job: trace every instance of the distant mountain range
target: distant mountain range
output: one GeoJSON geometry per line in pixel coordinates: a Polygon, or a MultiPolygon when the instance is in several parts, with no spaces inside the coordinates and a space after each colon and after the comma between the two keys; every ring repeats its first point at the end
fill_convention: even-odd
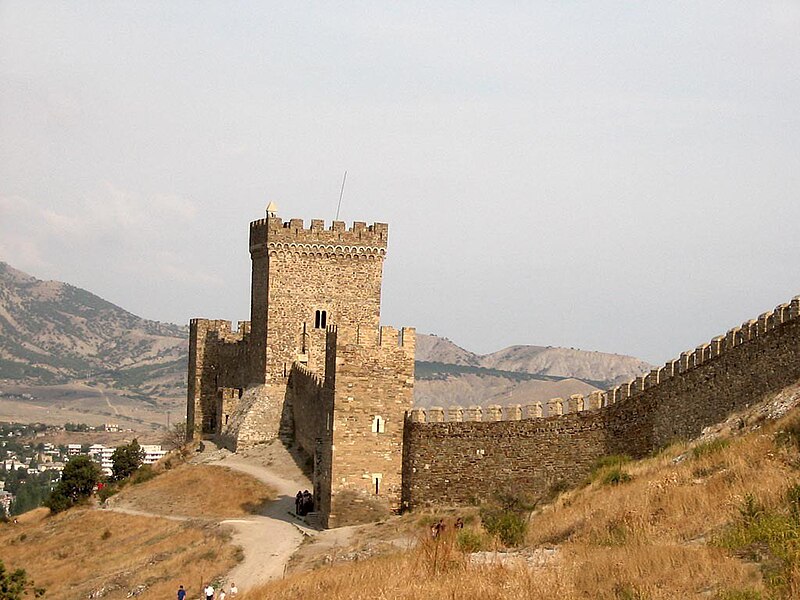
{"type": "MultiPolygon", "coordinates": [[[[0,262],[0,380],[34,385],[77,384],[115,389],[128,396],[154,404],[165,400],[177,407],[185,393],[188,327],[143,319],[89,292],[65,283],[39,280],[0,262]]],[[[486,355],[475,354],[442,337],[419,334],[417,340],[417,377],[415,403],[419,406],[477,405],[522,403],[588,392],[628,380],[650,370],[650,365],[633,357],[563,348],[534,346],[514,346],[486,355]]]]}
{"type": "Polygon", "coordinates": [[[415,403],[419,406],[453,405],[521,404],[577,394],[586,394],[597,389],[605,389],[647,372],[653,367],[647,363],[629,356],[556,347],[529,346],[525,345],[513,346],[485,355],[478,355],[462,348],[445,338],[432,335],[419,334],[417,338],[415,403]]]}
{"type": "Polygon", "coordinates": [[[157,397],[173,397],[184,394],[188,328],[142,319],[91,293],[68,284],[54,281],[42,281],[0,262],[0,379],[33,384],[95,383],[122,389],[146,399],[157,397]]]}

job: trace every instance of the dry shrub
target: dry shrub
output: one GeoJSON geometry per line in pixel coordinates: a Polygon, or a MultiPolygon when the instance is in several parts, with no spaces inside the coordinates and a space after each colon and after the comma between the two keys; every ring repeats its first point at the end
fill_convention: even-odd
{"type": "Polygon", "coordinates": [[[554,569],[532,571],[494,566],[468,568],[462,558],[462,566],[436,573],[432,569],[431,558],[425,549],[416,550],[291,576],[247,593],[242,600],[307,600],[311,598],[323,598],[327,600],[428,600],[441,598],[465,600],[550,600],[554,598],[569,600],[578,599],[560,570],[554,569]]]}
{"type": "Polygon", "coordinates": [[[708,598],[711,594],[722,590],[721,582],[726,590],[732,588],[762,590],[758,569],[752,565],[748,566],[718,550],[704,546],[642,545],[635,543],[611,548],[600,548],[593,546],[576,545],[568,548],[569,558],[565,558],[572,566],[573,580],[578,596],[600,600],[617,600],[621,598],[645,598],[649,600],[671,600],[677,598],[708,598]]]}

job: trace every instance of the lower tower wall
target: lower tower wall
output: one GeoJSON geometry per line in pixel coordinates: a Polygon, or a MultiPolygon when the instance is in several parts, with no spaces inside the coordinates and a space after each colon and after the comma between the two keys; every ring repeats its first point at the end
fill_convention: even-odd
{"type": "Polygon", "coordinates": [[[332,527],[373,520],[401,508],[403,427],[405,413],[411,408],[413,401],[415,332],[407,327],[399,331],[389,327],[361,330],[345,330],[329,328],[326,347],[326,372],[325,385],[334,390],[330,460],[331,504],[327,524],[332,527]]]}

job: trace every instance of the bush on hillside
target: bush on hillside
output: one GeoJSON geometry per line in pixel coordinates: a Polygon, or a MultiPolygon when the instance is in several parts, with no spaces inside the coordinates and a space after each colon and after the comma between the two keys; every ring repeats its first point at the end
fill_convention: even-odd
{"type": "Polygon", "coordinates": [[[142,465],[144,454],[136,438],[129,444],[117,447],[114,451],[112,457],[112,477],[116,482],[129,477],[142,465]]]}
{"type": "Polygon", "coordinates": [[[131,479],[131,484],[138,484],[143,483],[150,480],[154,478],[157,474],[151,466],[152,465],[143,465],[132,474],[131,479]]]}
{"type": "Polygon", "coordinates": [[[521,497],[505,494],[498,497],[495,503],[480,508],[480,515],[483,527],[489,534],[497,537],[505,546],[512,547],[518,546],[524,542],[527,534],[529,513],[532,508],[521,497]]]}
{"type": "Polygon", "coordinates": [[[485,549],[487,545],[485,537],[478,531],[471,529],[463,529],[457,532],[456,541],[458,547],[462,552],[469,553],[477,552],[485,549]]]}
{"type": "Polygon", "coordinates": [[[796,418],[787,424],[786,427],[777,434],[777,441],[784,445],[791,445],[800,451],[800,418],[796,418]]]}
{"type": "Polygon", "coordinates": [[[714,540],[715,544],[731,551],[737,555],[756,562],[760,565],[765,583],[781,597],[787,596],[797,584],[796,577],[800,570],[800,519],[798,519],[798,502],[800,498],[800,485],[794,485],[788,489],[784,495],[783,502],[774,507],[766,507],[750,493],[745,497],[739,509],[740,517],[714,540]]]}
{"type": "Polygon", "coordinates": [[[613,467],[604,471],[601,481],[604,485],[617,485],[628,482],[632,479],[631,475],[619,467],[613,467]]]}
{"type": "Polygon", "coordinates": [[[632,476],[621,467],[630,462],[630,457],[626,455],[609,455],[599,458],[593,465],[590,475],[590,482],[599,481],[606,485],[617,485],[631,480],[632,476]]]}
{"type": "Polygon", "coordinates": [[[65,466],[61,480],[44,503],[53,513],[61,512],[87,498],[91,495],[101,476],[100,470],[96,463],[87,456],[74,456],[65,466]]]}
{"type": "Polygon", "coordinates": [[[712,440],[705,442],[699,444],[692,449],[692,456],[696,459],[698,459],[718,453],[730,445],[730,440],[721,438],[717,438],[712,440]]]}
{"type": "Polygon", "coordinates": [[[36,598],[43,596],[46,591],[42,588],[37,588],[29,577],[24,569],[18,569],[14,571],[7,571],[2,560],[0,560],[0,600],[21,600],[30,593],[36,598]]]}

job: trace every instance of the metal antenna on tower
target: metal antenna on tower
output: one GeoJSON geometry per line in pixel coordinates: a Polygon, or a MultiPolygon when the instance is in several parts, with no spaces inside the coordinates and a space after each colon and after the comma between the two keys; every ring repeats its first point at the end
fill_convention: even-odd
{"type": "Polygon", "coordinates": [[[339,201],[337,207],[336,215],[335,220],[339,220],[339,214],[341,206],[346,179],[347,175],[347,171],[345,170],[344,174],[341,188],[339,201]]]}

